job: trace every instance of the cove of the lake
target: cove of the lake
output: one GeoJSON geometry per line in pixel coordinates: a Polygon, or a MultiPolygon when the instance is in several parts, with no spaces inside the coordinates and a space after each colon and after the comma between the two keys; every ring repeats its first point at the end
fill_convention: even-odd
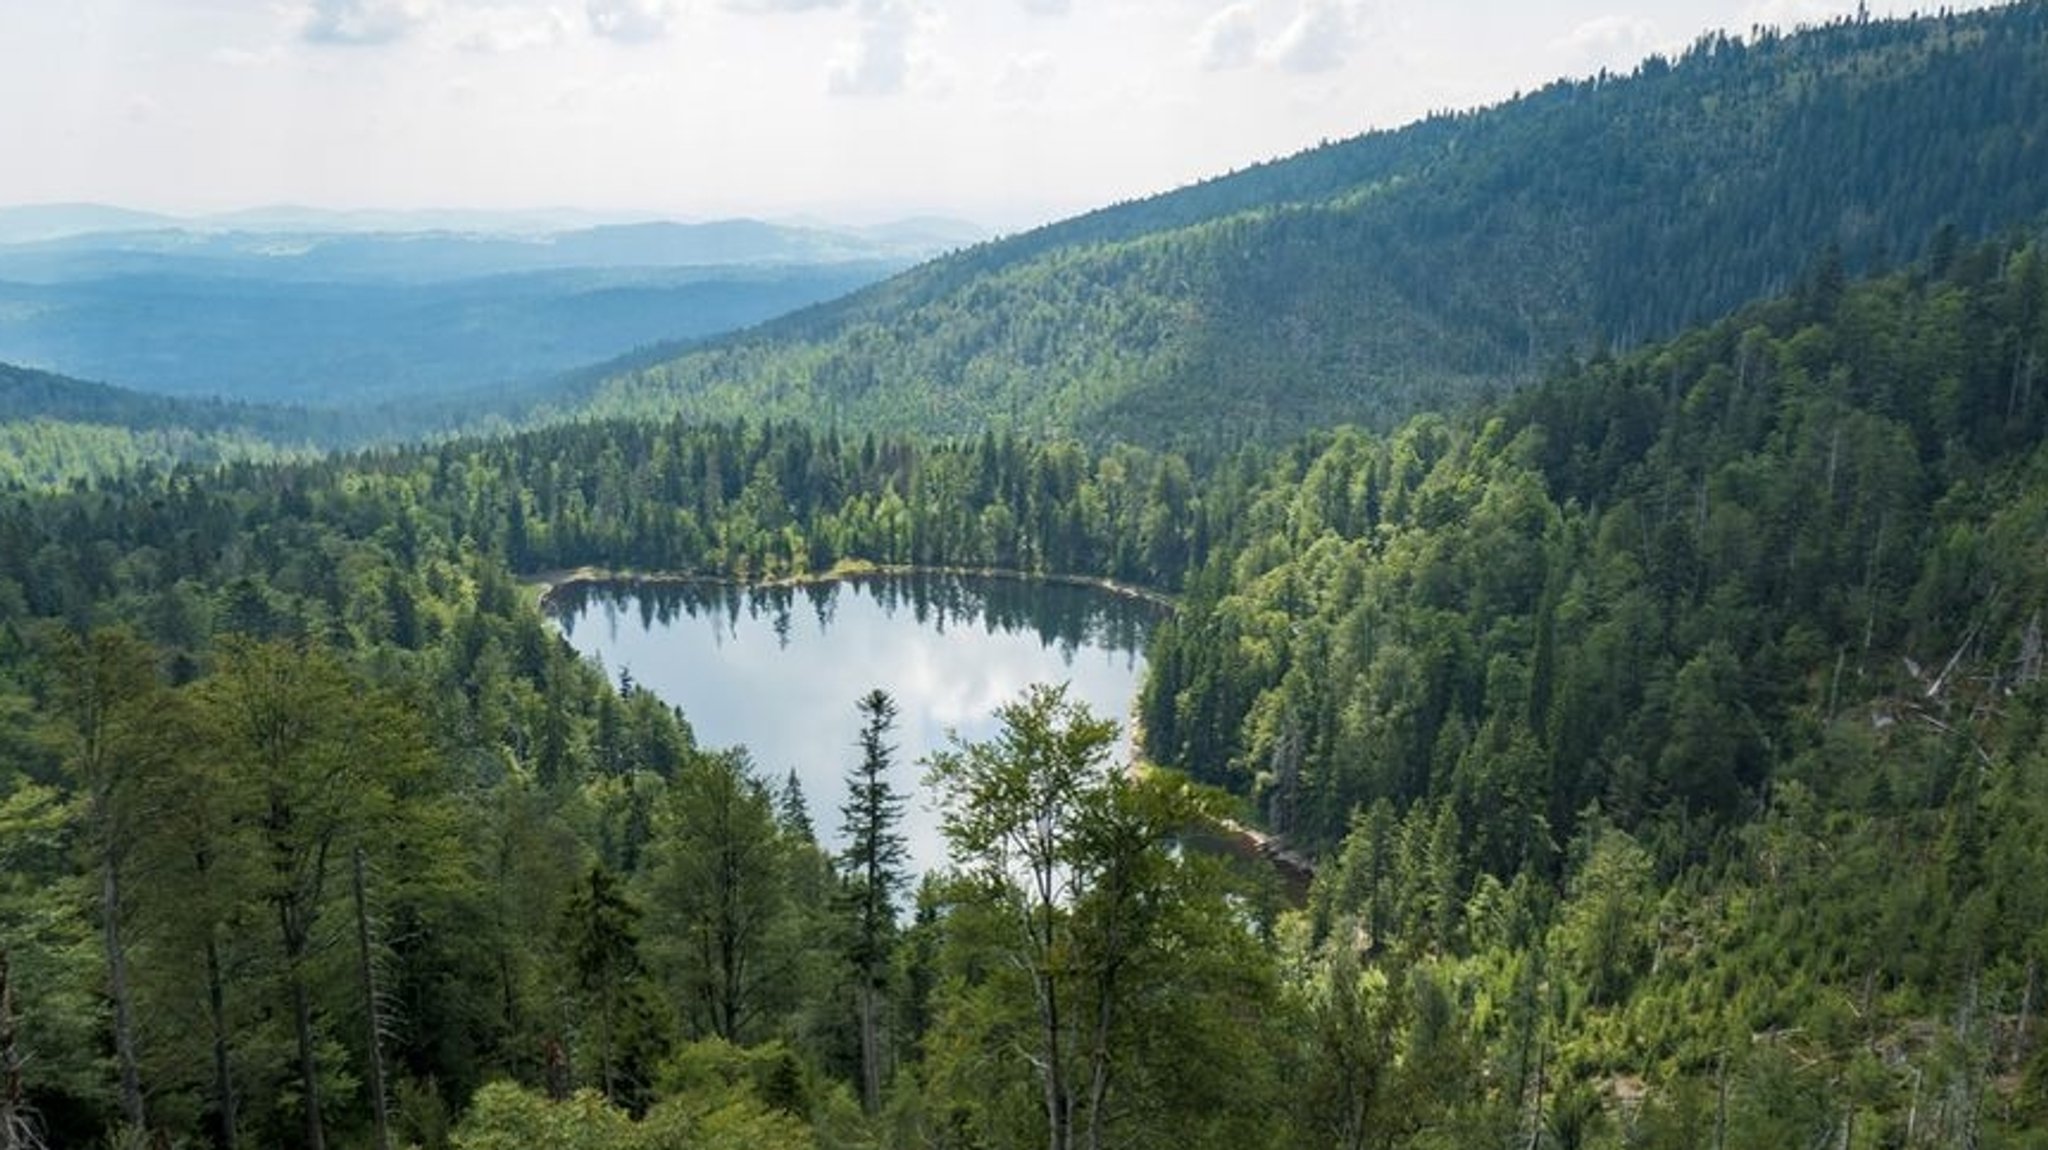
{"type": "Polygon", "coordinates": [[[549,603],[566,637],[585,656],[598,659],[615,680],[624,674],[683,711],[701,747],[744,747],[763,781],[776,788],[795,771],[822,843],[837,849],[847,773],[859,760],[857,699],[875,687],[887,691],[899,705],[893,783],[906,796],[905,825],[914,871],[935,870],[946,860],[936,812],[919,785],[924,755],[949,746],[949,732],[977,742],[997,733],[994,711],[1034,682],[1068,683],[1070,696],[1127,728],[1144,671],[1144,642],[1163,610],[1155,604],[1090,586],[925,572],[787,586],[645,581],[581,583],[558,589],[549,603]]]}

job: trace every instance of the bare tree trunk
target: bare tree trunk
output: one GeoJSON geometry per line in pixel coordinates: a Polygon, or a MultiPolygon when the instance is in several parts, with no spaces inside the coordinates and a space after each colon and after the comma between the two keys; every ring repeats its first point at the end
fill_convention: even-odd
{"type": "Polygon", "coordinates": [[[2036,991],[2039,978],[2039,959],[2030,959],[2027,967],[2021,1007],[2014,1036],[2013,1060],[2017,1063],[2024,1063],[2032,1051],[2031,1035],[2036,991]]]}
{"type": "Polygon", "coordinates": [[[1086,1150],[1101,1150],[1103,1124],[1110,1084],[1109,1034],[1113,1019],[1113,987],[1114,973],[1106,977],[1096,1009],[1096,1032],[1093,1050],[1086,1135],[1086,1150]]]}
{"type": "Polygon", "coordinates": [[[611,988],[608,984],[601,994],[601,1004],[599,1012],[600,1077],[603,1094],[607,1101],[618,1103],[613,1055],[613,1016],[615,1005],[611,988]]]}
{"type": "Polygon", "coordinates": [[[17,1037],[8,951],[0,946],[0,1150],[31,1150],[40,1145],[30,1126],[26,1109],[22,1062],[17,1046],[17,1037]]]}
{"type": "Polygon", "coordinates": [[[131,994],[128,979],[125,950],[120,927],[122,907],[118,866],[114,844],[110,841],[103,844],[102,873],[102,898],[103,938],[107,961],[109,994],[112,1001],[115,1048],[119,1073],[121,1106],[125,1121],[136,1133],[146,1130],[147,1123],[136,1052],[131,994]]]}
{"type": "Polygon", "coordinates": [[[1727,1077],[1727,1056],[1724,1051],[1718,1060],[1717,1069],[1717,1098],[1713,1144],[1714,1150],[1724,1150],[1726,1142],[1728,1090],[1727,1077]]]}
{"type": "Polygon", "coordinates": [[[305,1150],[325,1150],[324,1125],[322,1120],[317,1057],[310,995],[305,980],[304,964],[307,956],[309,927],[301,924],[294,899],[287,895],[277,901],[292,1008],[303,1116],[305,1150]]]}
{"type": "Polygon", "coordinates": [[[863,1102],[866,1112],[871,1116],[879,1111],[881,1099],[881,1065],[876,1002],[873,971],[864,963],[857,998],[859,1015],[863,1102]]]}
{"type": "Polygon", "coordinates": [[[205,947],[209,1018],[212,1034],[213,1071],[218,1121],[216,1143],[220,1150],[234,1150],[237,1142],[237,1104],[232,1081],[228,1024],[225,1005],[225,982],[217,941],[209,934],[205,947]]]}
{"type": "Polygon", "coordinates": [[[1097,996],[1092,1047],[1086,1138],[1086,1150],[1101,1150],[1111,1082],[1110,1047],[1119,977],[1124,959],[1124,884],[1120,876],[1114,879],[1109,899],[1109,920],[1105,933],[1104,955],[1097,981],[1097,996]]]}
{"type": "Polygon", "coordinates": [[[301,971],[295,965],[290,978],[299,1077],[301,1082],[304,1135],[306,1150],[325,1150],[324,1131],[310,997],[301,971]]]}
{"type": "Polygon", "coordinates": [[[1043,1097],[1048,1119],[1049,1150],[1071,1150],[1072,1104],[1067,1086],[1058,971],[1053,968],[1054,958],[1052,876],[1049,869],[1042,869],[1035,876],[1038,900],[1029,928],[1038,968],[1034,973],[1042,1033],[1041,1070],[1043,1097]],[[1037,920],[1043,915],[1043,925],[1037,920]]]}
{"type": "Polygon", "coordinates": [[[1916,1067],[1913,1071],[1913,1087],[1904,1137],[1904,1145],[1910,1147],[1914,1144],[1918,1123],[1920,1092],[1922,1081],[1922,1071],[1916,1067]]]}
{"type": "Polygon", "coordinates": [[[366,901],[364,851],[359,846],[353,852],[352,883],[358,947],[358,975],[365,1006],[368,1085],[371,1097],[375,1143],[377,1150],[391,1150],[388,1109],[381,1046],[383,1025],[373,961],[366,901]]]}
{"type": "Polygon", "coordinates": [[[1049,1150],[1071,1150],[1071,1109],[1067,1095],[1058,993],[1053,983],[1053,975],[1048,971],[1044,976],[1042,1019],[1044,1030],[1044,1092],[1049,1124],[1049,1150]]]}
{"type": "Polygon", "coordinates": [[[1543,1132],[1543,1109],[1546,1086],[1546,1072],[1547,1048],[1539,1042],[1536,1052],[1537,1060],[1535,1068],[1534,1092],[1528,1112],[1529,1130],[1526,1144],[1527,1150],[1538,1150],[1543,1132]]]}

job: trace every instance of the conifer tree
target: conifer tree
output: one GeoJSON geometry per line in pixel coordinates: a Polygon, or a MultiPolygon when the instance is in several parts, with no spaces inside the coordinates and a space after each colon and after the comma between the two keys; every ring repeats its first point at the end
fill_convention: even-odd
{"type": "Polygon", "coordinates": [[[853,939],[850,957],[856,969],[863,1103],[871,1114],[879,1105],[882,1075],[879,1003],[895,933],[896,897],[906,883],[907,844],[900,828],[904,801],[887,778],[896,747],[888,740],[898,715],[895,702],[884,690],[874,689],[856,703],[863,720],[858,742],[862,760],[848,775],[848,799],[842,810],[847,848],[841,860],[851,912],[853,939]]]}

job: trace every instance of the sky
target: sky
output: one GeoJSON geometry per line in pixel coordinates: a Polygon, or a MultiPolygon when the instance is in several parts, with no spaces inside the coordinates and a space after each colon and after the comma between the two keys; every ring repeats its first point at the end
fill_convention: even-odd
{"type": "MultiPolygon", "coordinates": [[[[1493,103],[1557,77],[1627,69],[1650,51],[1678,51],[1703,31],[1823,21],[1856,10],[1852,0],[695,0],[0,0],[0,204],[94,202],[189,214],[289,203],[339,209],[572,208],[696,219],[736,216],[866,223],[913,215],[946,215],[1005,230],[1164,190],[1377,127],[1394,127],[1434,111],[1493,103]]],[[[1915,8],[1872,0],[1874,17],[1915,8]]]]}

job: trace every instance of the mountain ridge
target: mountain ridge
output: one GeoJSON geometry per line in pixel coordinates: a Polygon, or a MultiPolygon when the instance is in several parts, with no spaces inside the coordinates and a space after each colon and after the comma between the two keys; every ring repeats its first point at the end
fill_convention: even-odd
{"type": "Polygon", "coordinates": [[[1676,60],[1653,55],[1631,73],[1556,82],[1513,101],[1353,138],[1144,200],[1108,207],[928,263],[842,299],[800,311],[600,387],[589,409],[599,414],[784,415],[879,429],[960,434],[994,426],[1030,433],[1175,442],[1275,438],[1331,421],[1377,422],[1527,380],[1561,351],[1666,335],[1787,287],[1818,263],[1837,258],[1854,271],[1915,253],[1946,226],[1967,239],[2031,222],[2048,210],[2048,188],[2023,176],[2048,164],[2048,5],[2029,4],[1914,20],[1842,22],[1789,35],[1704,36],[1676,60]],[[1190,406],[1208,413],[1192,427],[1175,416],[1190,406]]]}

